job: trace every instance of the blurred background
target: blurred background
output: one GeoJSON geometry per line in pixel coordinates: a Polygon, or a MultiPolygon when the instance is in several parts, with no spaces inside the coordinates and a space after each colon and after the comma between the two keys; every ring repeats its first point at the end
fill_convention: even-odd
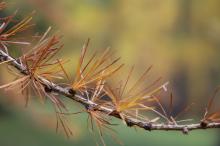
{"type": "MultiPolygon", "coordinates": [[[[170,81],[169,88],[173,91],[175,105],[173,113],[174,115],[181,111],[185,106],[194,103],[193,107],[181,118],[193,118],[197,120],[201,119],[206,105],[209,98],[220,83],[220,0],[142,0],[137,1],[131,0],[32,0],[6,0],[10,3],[8,9],[1,13],[10,14],[17,9],[19,10],[17,18],[21,18],[35,10],[37,12],[34,18],[35,25],[29,34],[33,34],[37,32],[41,34],[46,31],[49,26],[53,26],[53,31],[63,35],[64,48],[61,53],[61,56],[72,59],[66,67],[68,72],[73,72],[79,56],[80,49],[87,38],[91,38],[90,50],[99,50],[104,49],[110,46],[117,56],[121,56],[128,69],[134,64],[136,68],[134,78],[141,74],[147,66],[153,65],[153,67],[150,78],[156,78],[162,76],[164,81],[170,81]]],[[[95,145],[98,138],[89,133],[86,121],[87,115],[83,114],[76,115],[69,118],[69,124],[73,132],[73,136],[68,140],[63,134],[55,132],[56,122],[52,106],[46,102],[43,106],[38,100],[32,99],[29,107],[25,108],[24,103],[21,99],[15,96],[10,96],[1,91],[0,98],[0,145],[9,146],[36,146],[61,145],[65,146],[84,145],[95,145]]],[[[148,132],[138,129],[128,128],[119,121],[115,120],[115,122],[120,124],[113,129],[117,129],[117,136],[126,146],[141,145],[170,146],[174,145],[183,146],[187,145],[198,146],[220,145],[219,134],[219,130],[192,131],[188,136],[184,135],[180,132],[164,132],[160,131],[148,132]]],[[[79,111],[78,106],[64,98],[66,104],[72,107],[71,111],[79,111]]],[[[6,70],[1,66],[1,74],[0,79],[5,81],[8,74],[6,70]]],[[[104,137],[107,145],[118,145],[115,141],[108,137],[104,137]]],[[[220,100],[216,99],[215,103],[218,108],[220,100]]],[[[164,104],[168,101],[165,96],[163,100],[164,104]]],[[[11,50],[15,54],[18,52],[11,50]]]]}

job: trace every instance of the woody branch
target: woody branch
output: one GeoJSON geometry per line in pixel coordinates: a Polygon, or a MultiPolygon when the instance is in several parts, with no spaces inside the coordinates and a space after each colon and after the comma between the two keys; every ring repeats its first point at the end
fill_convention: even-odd
{"type": "MultiPolygon", "coordinates": [[[[137,119],[133,117],[126,115],[124,115],[123,119],[129,127],[136,126],[140,128],[142,128],[149,131],[155,130],[176,131],[181,131],[185,134],[188,134],[189,131],[194,130],[205,129],[216,128],[220,128],[220,123],[216,122],[209,122],[203,121],[193,124],[186,124],[166,123],[156,123],[137,119]]],[[[69,87],[63,87],[52,82],[40,76],[38,76],[41,85],[42,84],[48,91],[48,88],[50,92],[54,92],[69,98],[79,103],[89,110],[98,111],[108,115],[122,120],[122,118],[119,113],[116,109],[103,106],[100,105],[88,99],[79,93],[78,93],[74,91],[69,87]]],[[[12,57],[0,49],[0,63],[5,61],[6,62],[10,65],[14,67],[21,73],[25,75],[28,75],[27,69],[20,63],[19,59],[16,59],[12,57]]]]}

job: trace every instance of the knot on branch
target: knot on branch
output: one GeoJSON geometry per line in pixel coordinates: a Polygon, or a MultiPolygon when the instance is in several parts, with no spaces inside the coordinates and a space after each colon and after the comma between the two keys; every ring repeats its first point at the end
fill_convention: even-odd
{"type": "Polygon", "coordinates": [[[75,96],[76,92],[76,91],[71,88],[68,89],[69,94],[72,94],[70,95],[75,96]]]}
{"type": "Polygon", "coordinates": [[[208,125],[209,122],[206,120],[201,120],[200,126],[204,129],[206,129],[208,125]]]}
{"type": "Polygon", "coordinates": [[[48,86],[44,86],[44,91],[48,93],[52,92],[52,88],[48,86]]]}
{"type": "Polygon", "coordinates": [[[109,115],[114,116],[118,118],[122,119],[122,118],[118,111],[114,109],[115,110],[111,110],[113,111],[109,113],[109,115]]]}
{"type": "Polygon", "coordinates": [[[145,126],[143,126],[145,130],[151,131],[152,129],[152,123],[150,122],[146,124],[143,125],[145,126]]]}
{"type": "Polygon", "coordinates": [[[126,120],[126,124],[129,128],[130,127],[134,126],[134,123],[129,119],[126,120]]]}
{"type": "Polygon", "coordinates": [[[2,61],[0,62],[7,61],[7,56],[1,55],[0,56],[0,61],[2,61]]]}
{"type": "Polygon", "coordinates": [[[183,134],[188,134],[189,132],[189,130],[187,126],[185,126],[182,130],[183,134]]]}
{"type": "Polygon", "coordinates": [[[95,111],[96,110],[96,106],[92,104],[85,104],[85,107],[87,111],[95,111]]]}
{"type": "Polygon", "coordinates": [[[16,58],[15,61],[20,64],[21,64],[21,59],[20,58],[16,58]]]}

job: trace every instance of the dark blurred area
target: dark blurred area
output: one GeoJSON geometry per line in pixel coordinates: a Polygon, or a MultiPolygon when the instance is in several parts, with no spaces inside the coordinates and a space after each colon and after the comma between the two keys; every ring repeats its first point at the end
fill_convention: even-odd
{"type": "MultiPolygon", "coordinates": [[[[215,88],[220,85],[220,0],[214,0],[207,1],[203,0],[141,0],[137,1],[129,0],[48,0],[8,0],[9,6],[6,11],[2,12],[0,15],[10,14],[19,9],[17,18],[21,18],[35,10],[37,12],[34,18],[35,26],[29,31],[27,35],[41,34],[45,32],[49,26],[52,26],[54,32],[58,32],[64,36],[62,41],[65,45],[60,55],[71,60],[66,68],[69,73],[74,71],[79,55],[80,49],[87,38],[91,38],[90,51],[104,49],[110,46],[117,56],[122,56],[122,62],[126,64],[125,73],[134,63],[136,67],[134,78],[141,74],[148,66],[153,65],[150,78],[156,78],[162,76],[164,81],[170,81],[169,88],[173,93],[175,105],[174,104],[173,115],[179,114],[188,104],[195,103],[183,116],[183,118],[192,118],[196,120],[201,119],[208,101],[215,88]]],[[[75,133],[72,138],[68,139],[63,135],[55,132],[55,116],[53,112],[53,108],[47,102],[44,106],[33,99],[29,107],[25,108],[22,100],[17,97],[10,97],[1,91],[0,98],[0,145],[9,146],[20,146],[73,145],[95,145],[92,134],[89,134],[86,123],[86,115],[77,115],[70,118],[70,125],[75,133]]],[[[186,136],[179,132],[148,132],[138,129],[137,132],[132,128],[128,128],[120,122],[115,121],[121,125],[114,127],[118,132],[118,138],[122,140],[126,146],[139,145],[154,145],[158,146],[163,145],[178,145],[207,146],[219,144],[219,130],[214,130],[200,131],[193,132],[186,136]]],[[[1,66],[0,80],[7,82],[6,77],[10,78],[6,70],[1,66]]],[[[107,136],[106,141],[107,145],[119,145],[107,136]]],[[[73,111],[79,110],[75,104],[70,103],[66,99],[66,103],[73,107],[73,111]]],[[[216,98],[215,105],[217,108],[220,104],[220,100],[216,98]]],[[[168,98],[164,97],[162,100],[164,104],[168,104],[168,98]]],[[[12,49],[13,54],[20,54],[12,49]]]]}

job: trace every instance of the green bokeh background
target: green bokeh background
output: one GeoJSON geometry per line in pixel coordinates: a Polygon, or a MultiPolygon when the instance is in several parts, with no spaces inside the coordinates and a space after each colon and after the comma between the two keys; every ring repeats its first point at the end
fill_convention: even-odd
{"type": "MultiPolygon", "coordinates": [[[[98,50],[98,51],[110,46],[117,56],[122,56],[122,62],[126,63],[125,72],[135,63],[136,67],[134,78],[141,74],[145,68],[151,65],[154,66],[150,78],[163,77],[164,81],[170,81],[170,88],[174,94],[175,100],[174,115],[183,109],[184,106],[195,102],[196,104],[184,116],[199,120],[203,114],[205,106],[211,94],[220,83],[220,17],[219,0],[143,0],[136,1],[131,0],[4,0],[9,3],[8,9],[3,13],[8,14],[19,8],[17,19],[23,17],[33,10],[37,12],[34,18],[35,25],[29,33],[33,35],[34,33],[38,32],[42,34],[49,26],[53,27],[54,32],[58,32],[64,36],[62,41],[65,45],[60,55],[71,60],[66,68],[69,73],[73,72],[79,56],[80,49],[82,45],[87,38],[91,38],[90,51],[98,50]]],[[[82,114],[70,117],[70,124],[73,128],[74,137],[69,139],[59,133],[56,135],[54,123],[55,123],[53,110],[48,103],[43,105],[33,99],[30,106],[27,108],[22,107],[22,102],[17,103],[19,100],[12,99],[3,92],[1,92],[0,127],[0,145],[5,146],[45,146],[52,145],[54,146],[95,145],[92,135],[88,132],[86,120],[86,114],[82,114]]],[[[114,127],[117,131],[117,137],[127,146],[141,145],[148,146],[183,146],[187,145],[196,146],[216,146],[220,144],[218,130],[201,130],[190,132],[190,135],[184,135],[180,132],[167,132],[165,131],[147,132],[140,129],[128,128],[122,123],[114,119],[118,126],[114,127]]],[[[1,67],[0,80],[7,82],[5,77],[10,78],[4,68],[5,67],[1,67]]],[[[65,99],[65,102],[72,111],[79,111],[78,106],[65,99]]],[[[118,145],[110,137],[105,137],[106,145],[118,145]]],[[[10,50],[13,55],[19,55],[19,51],[10,50]]],[[[218,108],[220,101],[217,99],[215,103],[216,108],[218,108]]],[[[168,100],[164,97],[163,101],[165,105],[168,100]]]]}

